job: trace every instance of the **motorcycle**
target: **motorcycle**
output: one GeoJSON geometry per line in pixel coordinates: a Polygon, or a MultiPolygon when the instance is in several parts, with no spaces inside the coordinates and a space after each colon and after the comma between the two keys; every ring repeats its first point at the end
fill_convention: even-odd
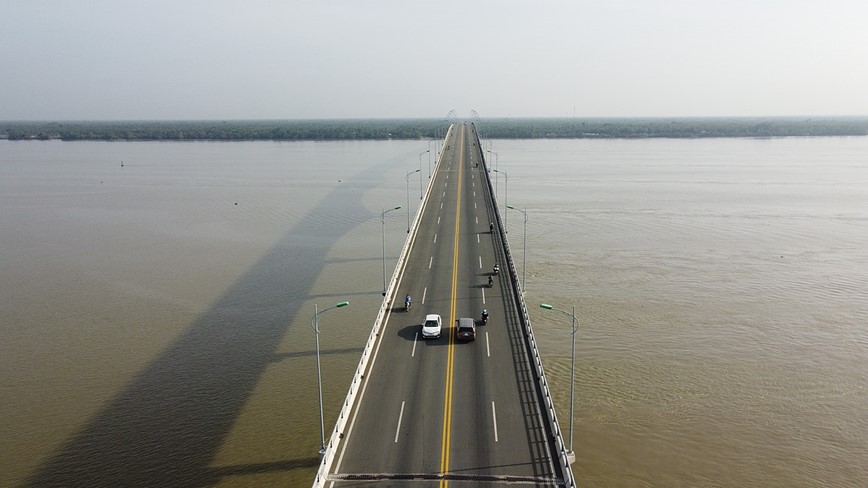
{"type": "Polygon", "coordinates": [[[491,288],[493,287],[493,279],[490,275],[488,278],[488,287],[491,288]]]}
{"type": "Polygon", "coordinates": [[[495,276],[499,274],[499,265],[497,264],[495,264],[493,268],[493,275],[495,275],[495,276]]]}
{"type": "Polygon", "coordinates": [[[488,316],[489,316],[487,311],[485,310],[483,310],[481,317],[481,321],[483,325],[486,325],[487,324],[488,316]]]}

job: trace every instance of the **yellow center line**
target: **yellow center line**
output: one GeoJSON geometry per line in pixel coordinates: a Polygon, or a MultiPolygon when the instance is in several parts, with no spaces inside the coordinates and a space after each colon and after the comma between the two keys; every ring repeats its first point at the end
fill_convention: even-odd
{"type": "MultiPolygon", "coordinates": [[[[444,401],[444,417],[442,437],[440,472],[445,475],[449,470],[449,460],[451,433],[451,424],[454,354],[456,312],[457,292],[460,218],[463,159],[464,153],[464,144],[461,143],[459,153],[456,214],[455,215],[455,232],[453,254],[453,268],[450,315],[450,333],[448,334],[447,371],[444,401]]],[[[448,487],[448,480],[440,480],[440,488],[448,487]]],[[[462,141],[464,137],[464,127],[461,127],[462,141]]]]}

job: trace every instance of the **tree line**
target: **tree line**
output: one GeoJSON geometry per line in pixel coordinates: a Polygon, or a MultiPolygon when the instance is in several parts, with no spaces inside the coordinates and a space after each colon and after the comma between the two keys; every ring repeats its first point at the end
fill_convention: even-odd
{"type": "Polygon", "coordinates": [[[812,118],[768,117],[764,118],[661,118],[531,119],[516,119],[484,120],[477,124],[482,138],[506,138],[510,139],[535,138],[653,138],[770,137],[842,136],[868,136],[868,117],[834,117],[812,118]]]}
{"type": "Polygon", "coordinates": [[[447,122],[423,119],[414,120],[298,120],[276,121],[81,121],[59,122],[0,122],[0,138],[15,140],[37,139],[42,140],[57,139],[69,141],[82,140],[112,141],[117,140],[141,141],[178,140],[339,140],[348,139],[415,139],[429,137],[435,133],[444,133],[447,122]]]}
{"type": "MultiPolygon", "coordinates": [[[[62,140],[139,141],[182,140],[215,141],[268,140],[368,140],[443,138],[449,123],[463,121],[458,119],[350,119],[344,120],[208,121],[75,121],[53,122],[0,122],[0,139],[17,140],[62,140]]],[[[678,138],[745,137],[838,136],[868,136],[868,117],[817,117],[813,118],[769,117],[765,118],[577,118],[473,119],[482,138],[501,139],[574,138],[678,138]]]]}

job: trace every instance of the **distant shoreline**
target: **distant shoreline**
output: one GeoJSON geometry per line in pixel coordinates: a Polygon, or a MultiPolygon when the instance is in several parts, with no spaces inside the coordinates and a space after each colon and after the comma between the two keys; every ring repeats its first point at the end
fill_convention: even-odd
{"type": "MultiPolygon", "coordinates": [[[[449,123],[462,121],[457,119],[336,119],[332,120],[202,121],[0,121],[0,140],[122,141],[317,141],[338,140],[441,139],[449,123]]],[[[844,136],[868,136],[868,117],[757,117],[659,118],[523,118],[473,119],[483,139],[631,139],[656,138],[754,138],[844,136]]]]}

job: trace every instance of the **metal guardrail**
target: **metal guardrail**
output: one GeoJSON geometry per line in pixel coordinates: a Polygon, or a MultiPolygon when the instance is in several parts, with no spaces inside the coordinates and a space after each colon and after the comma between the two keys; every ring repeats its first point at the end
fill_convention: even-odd
{"type": "MultiPolygon", "coordinates": [[[[381,329],[388,307],[392,301],[397,284],[406,264],[407,257],[416,237],[417,229],[431,192],[433,177],[429,183],[419,210],[416,214],[388,286],[387,290],[356,370],[336,423],[322,456],[317,474],[312,485],[313,488],[321,487],[325,484],[350,414],[355,404],[358,392],[363,383],[366,372],[370,367],[369,361],[381,329]]],[[[440,156],[435,164],[435,172],[439,167],[444,153],[441,151],[440,156]]],[[[451,124],[443,141],[448,140],[453,128],[451,124]]]]}
{"type": "Polygon", "coordinates": [[[558,454],[558,458],[564,479],[564,486],[573,488],[577,487],[571,467],[568,450],[558,421],[553,398],[545,375],[541,357],[536,343],[530,318],[523,294],[522,285],[518,279],[518,274],[512,256],[507,237],[504,231],[503,222],[496,197],[492,191],[492,185],[487,162],[484,157],[477,131],[473,130],[476,137],[476,146],[485,169],[484,173],[487,182],[495,217],[498,223],[497,227],[500,239],[503,245],[508,265],[509,277],[512,284],[513,297],[520,308],[522,323],[530,352],[533,360],[534,370],[541,394],[544,400],[546,415],[550,430],[555,438],[555,443],[558,454]]]}

